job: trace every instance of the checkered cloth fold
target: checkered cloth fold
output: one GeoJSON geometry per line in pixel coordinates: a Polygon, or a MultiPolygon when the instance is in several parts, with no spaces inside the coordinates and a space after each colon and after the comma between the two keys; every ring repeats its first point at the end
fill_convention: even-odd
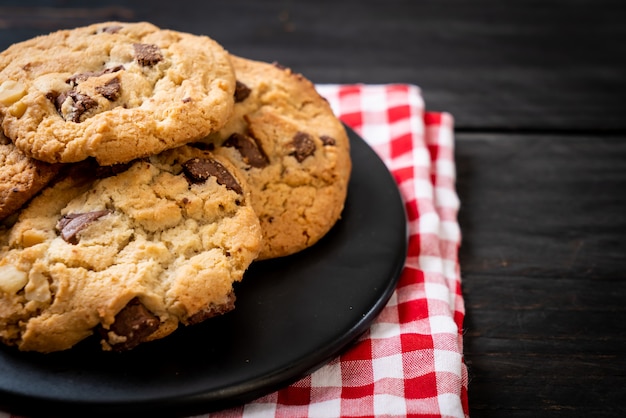
{"type": "MultiPolygon", "coordinates": [[[[207,417],[397,417],[468,417],[467,388],[467,371],[463,359],[462,330],[464,308],[460,284],[458,253],[461,237],[457,219],[459,203],[455,188],[453,117],[446,113],[425,112],[423,100],[419,88],[411,85],[318,85],[318,92],[328,100],[336,114],[366,140],[387,165],[399,186],[406,208],[409,224],[409,245],[407,261],[397,287],[388,303],[366,333],[337,358],[296,383],[242,406],[202,416],[207,417]]],[[[0,412],[0,418],[9,416],[0,412]]]]}
{"type": "Polygon", "coordinates": [[[317,85],[318,92],[326,98],[339,118],[361,135],[383,160],[395,178],[404,200],[409,222],[409,241],[408,258],[397,288],[386,306],[367,332],[344,353],[310,375],[291,385],[240,407],[214,413],[210,417],[380,417],[384,416],[413,417],[469,417],[467,398],[467,370],[463,360],[462,327],[465,311],[461,292],[458,253],[461,237],[457,216],[459,205],[455,184],[453,117],[448,113],[425,112],[420,89],[414,85],[394,84],[390,85],[317,85]]]}

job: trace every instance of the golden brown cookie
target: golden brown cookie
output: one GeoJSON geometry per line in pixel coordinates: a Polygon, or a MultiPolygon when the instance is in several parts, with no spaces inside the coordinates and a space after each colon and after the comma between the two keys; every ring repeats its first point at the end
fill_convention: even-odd
{"type": "Polygon", "coordinates": [[[48,352],[68,349],[95,332],[101,335],[104,350],[128,350],[141,343],[165,337],[176,329],[179,324],[194,324],[231,310],[234,302],[233,283],[239,281],[260,250],[261,232],[257,216],[251,208],[248,189],[244,179],[225,158],[191,147],[183,146],[114,170],[116,174],[94,180],[93,169],[82,175],[75,166],[72,173],[46,189],[22,210],[16,223],[6,232],[0,233],[0,285],[0,340],[21,350],[48,352]]]}
{"type": "Polygon", "coordinates": [[[126,162],[184,144],[219,129],[231,114],[235,81],[227,53],[220,45],[208,37],[162,29],[148,23],[107,22],[68,30],[63,30],[15,44],[0,54],[0,116],[5,133],[22,152],[36,159],[48,162],[74,162],[93,157],[102,165],[126,162]]]}
{"type": "Polygon", "coordinates": [[[61,168],[60,164],[50,164],[29,158],[19,151],[15,147],[3,134],[0,129],[0,220],[1,220],[13,214],[23,205],[36,194],[57,175],[61,168]]]}
{"type": "Polygon", "coordinates": [[[351,168],[349,141],[343,125],[333,113],[328,103],[316,91],[313,84],[303,76],[281,66],[231,56],[237,79],[234,115],[223,129],[205,139],[208,144],[215,144],[215,153],[229,158],[242,172],[251,188],[252,204],[260,219],[264,237],[264,244],[259,259],[280,257],[297,252],[314,244],[327,233],[340,217],[346,197],[351,168]]]}

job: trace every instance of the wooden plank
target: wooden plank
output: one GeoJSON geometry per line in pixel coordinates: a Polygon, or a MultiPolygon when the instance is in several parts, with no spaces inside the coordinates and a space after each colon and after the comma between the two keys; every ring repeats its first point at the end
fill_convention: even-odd
{"type": "Polygon", "coordinates": [[[597,278],[623,277],[623,256],[626,252],[626,242],[623,238],[626,231],[626,143],[623,136],[577,137],[476,134],[457,134],[457,152],[456,157],[459,191],[462,204],[460,218],[466,239],[460,251],[466,272],[495,272],[502,275],[597,278]]]}
{"type": "Polygon", "coordinates": [[[533,0],[498,1],[430,0],[300,1],[296,2],[239,0],[224,2],[194,2],[181,7],[179,3],[157,0],[149,3],[132,1],[114,5],[102,0],[89,2],[66,1],[63,8],[49,8],[49,2],[39,1],[0,7],[0,49],[20,40],[61,27],[70,27],[107,19],[148,20],[162,26],[212,36],[233,53],[256,59],[281,62],[319,83],[378,83],[401,82],[421,85],[429,109],[449,111],[454,115],[459,129],[524,130],[625,131],[626,119],[622,117],[626,94],[626,69],[616,65],[616,58],[626,55],[626,11],[621,0],[548,0],[538,3],[533,0]]]}
{"type": "Polygon", "coordinates": [[[551,416],[621,416],[626,411],[622,400],[626,379],[626,306],[623,302],[626,286],[623,259],[626,249],[626,142],[622,136],[556,136],[476,134],[457,134],[456,153],[458,176],[457,188],[462,204],[459,220],[464,237],[459,256],[466,309],[464,349],[470,377],[469,394],[471,416],[531,417],[548,412],[551,416]]]}
{"type": "MultiPolygon", "coordinates": [[[[516,356],[513,362],[510,357],[504,359],[491,356],[484,356],[473,361],[474,367],[479,367],[484,361],[485,379],[469,381],[473,388],[470,392],[470,417],[535,417],[539,416],[562,417],[623,417],[626,410],[623,404],[624,378],[619,376],[597,375],[586,376],[581,382],[580,375],[567,373],[579,363],[589,361],[588,357],[582,360],[568,356],[543,356],[539,358],[528,358],[524,356],[516,356]],[[555,367],[552,374],[543,373],[539,379],[535,372],[545,364],[555,367]]],[[[470,378],[472,368],[470,365],[470,378]]]]}

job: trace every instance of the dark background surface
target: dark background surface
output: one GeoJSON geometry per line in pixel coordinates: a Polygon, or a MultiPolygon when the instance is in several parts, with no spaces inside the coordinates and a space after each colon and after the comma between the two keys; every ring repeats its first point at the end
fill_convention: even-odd
{"type": "Polygon", "coordinates": [[[626,3],[621,0],[514,0],[508,1],[488,0],[244,1],[154,1],[0,1],[0,49],[39,34],[105,20],[147,20],[160,26],[210,36],[234,54],[266,61],[278,61],[318,83],[411,83],[421,86],[428,110],[450,112],[455,118],[457,189],[462,205],[459,218],[464,240],[459,254],[466,309],[464,349],[470,377],[469,396],[471,417],[600,416],[626,416],[626,303],[626,116],[626,65],[626,3]]]}

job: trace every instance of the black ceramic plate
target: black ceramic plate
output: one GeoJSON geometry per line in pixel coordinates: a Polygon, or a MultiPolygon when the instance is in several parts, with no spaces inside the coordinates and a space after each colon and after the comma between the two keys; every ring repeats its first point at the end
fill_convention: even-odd
{"type": "Polygon", "coordinates": [[[346,206],[342,218],[324,238],[314,246],[293,256],[253,264],[242,282],[236,288],[237,302],[235,311],[192,327],[180,329],[168,338],[141,346],[128,353],[102,353],[94,340],[89,340],[66,352],[49,354],[23,353],[4,347],[0,348],[0,409],[26,415],[69,416],[121,415],[143,413],[175,415],[199,414],[249,401],[293,382],[318,368],[340,353],[366,330],[392,294],[405,261],[407,242],[405,210],[396,183],[383,163],[367,144],[350,129],[353,169],[346,206]]]}

